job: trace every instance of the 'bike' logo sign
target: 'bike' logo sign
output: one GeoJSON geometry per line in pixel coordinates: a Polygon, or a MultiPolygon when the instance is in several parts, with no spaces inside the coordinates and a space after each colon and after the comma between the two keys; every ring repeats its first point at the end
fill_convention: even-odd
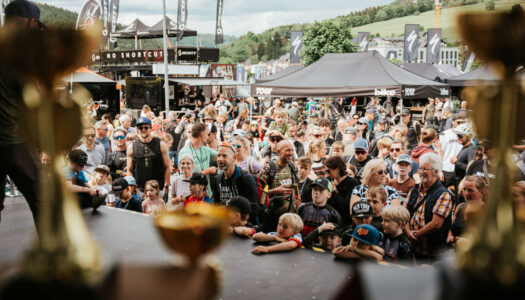
{"type": "Polygon", "coordinates": [[[405,90],[404,95],[407,96],[414,96],[415,94],[415,88],[405,88],[405,90]]]}
{"type": "Polygon", "coordinates": [[[259,95],[265,95],[270,96],[273,89],[274,88],[256,88],[256,94],[259,95]]]}
{"type": "Polygon", "coordinates": [[[443,96],[448,96],[449,94],[449,90],[445,88],[440,88],[440,95],[443,96]]]}
{"type": "Polygon", "coordinates": [[[395,90],[379,89],[374,89],[374,95],[377,96],[395,96],[395,90]]]}

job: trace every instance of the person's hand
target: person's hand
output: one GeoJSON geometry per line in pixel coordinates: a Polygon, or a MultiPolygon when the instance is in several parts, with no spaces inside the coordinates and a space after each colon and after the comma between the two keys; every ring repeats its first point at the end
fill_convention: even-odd
{"type": "Polygon", "coordinates": [[[450,163],[454,164],[457,160],[457,158],[458,157],[455,156],[451,157],[450,162],[450,163]]]}
{"type": "Polygon", "coordinates": [[[326,230],[333,230],[335,229],[335,225],[332,223],[330,222],[326,223],[328,222],[323,222],[323,224],[318,227],[318,229],[319,233],[320,233],[326,230]]]}
{"type": "Polygon", "coordinates": [[[418,239],[416,235],[415,236],[415,231],[409,231],[407,232],[406,233],[407,237],[412,241],[418,241],[418,239]]]}
{"type": "Polygon", "coordinates": [[[175,196],[177,197],[173,197],[171,200],[171,203],[174,205],[179,204],[184,201],[184,200],[182,196],[175,196]]]}
{"type": "Polygon", "coordinates": [[[97,190],[93,188],[88,188],[88,192],[90,196],[94,196],[98,194],[98,190],[97,190]]]}
{"type": "Polygon", "coordinates": [[[293,189],[288,188],[283,186],[279,186],[278,188],[273,189],[272,193],[274,194],[281,195],[289,195],[293,193],[293,189]]]}
{"type": "Polygon", "coordinates": [[[455,237],[452,235],[448,235],[450,236],[447,236],[446,242],[447,244],[451,244],[455,242],[455,237]]]}
{"type": "Polygon", "coordinates": [[[251,253],[254,254],[262,254],[269,253],[269,249],[268,251],[267,247],[263,246],[257,246],[257,247],[253,249],[251,253]]]}
{"type": "Polygon", "coordinates": [[[276,236],[274,236],[276,242],[283,243],[283,242],[287,242],[287,240],[276,236]]]}

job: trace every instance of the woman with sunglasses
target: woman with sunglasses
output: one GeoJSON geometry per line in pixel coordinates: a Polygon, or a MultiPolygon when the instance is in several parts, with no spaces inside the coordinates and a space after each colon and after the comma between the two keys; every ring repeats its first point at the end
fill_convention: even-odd
{"type": "Polygon", "coordinates": [[[355,203],[359,201],[366,201],[366,192],[370,187],[374,187],[378,186],[382,187],[386,190],[387,194],[387,205],[400,205],[401,203],[400,198],[395,188],[385,185],[387,184],[388,174],[384,160],[380,159],[371,159],[365,166],[362,173],[362,184],[357,186],[353,189],[352,194],[350,201],[350,208],[355,203]]]}
{"type": "Polygon", "coordinates": [[[114,130],[112,140],[114,146],[113,150],[108,159],[108,164],[110,171],[111,178],[114,180],[118,177],[125,176],[125,170],[127,163],[127,158],[126,154],[127,146],[127,139],[126,132],[123,128],[118,128],[114,130]]]}
{"type": "Polygon", "coordinates": [[[262,168],[262,164],[254,157],[250,154],[250,142],[245,138],[239,137],[235,138],[232,145],[235,151],[235,155],[234,156],[237,166],[243,170],[252,174],[257,175],[262,168]]]}

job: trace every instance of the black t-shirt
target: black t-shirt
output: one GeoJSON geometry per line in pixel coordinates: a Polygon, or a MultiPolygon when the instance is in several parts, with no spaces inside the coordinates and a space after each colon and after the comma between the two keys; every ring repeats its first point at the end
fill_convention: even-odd
{"type": "Polygon", "coordinates": [[[108,165],[110,169],[110,173],[113,180],[114,179],[118,177],[125,176],[124,169],[126,168],[127,164],[127,159],[126,150],[118,151],[118,150],[112,152],[109,158],[108,165]]]}
{"type": "Polygon", "coordinates": [[[396,262],[400,260],[413,260],[413,254],[412,247],[409,241],[405,235],[402,234],[394,238],[386,237],[384,243],[384,247],[383,247],[385,251],[384,260],[390,262],[396,262]]]}
{"type": "Polygon", "coordinates": [[[305,181],[301,182],[299,182],[298,187],[300,192],[301,202],[303,203],[307,203],[312,202],[312,193],[311,184],[313,181],[309,178],[307,177],[305,181]]]}
{"type": "Polygon", "coordinates": [[[233,188],[232,190],[233,184],[233,176],[227,179],[226,180],[225,176],[221,176],[222,179],[220,185],[220,194],[221,204],[226,205],[229,200],[233,197],[234,193],[233,188]]]}
{"type": "Polygon", "coordinates": [[[25,105],[22,96],[22,81],[18,79],[12,68],[8,65],[3,65],[0,69],[0,146],[18,144],[23,141],[20,131],[19,125],[21,110],[25,105]]]}
{"type": "Polygon", "coordinates": [[[381,215],[379,216],[373,216],[372,218],[371,225],[375,227],[378,231],[383,232],[383,227],[382,223],[383,219],[381,215]]]}
{"type": "Polygon", "coordinates": [[[352,193],[353,188],[358,185],[359,185],[359,181],[356,179],[348,176],[336,186],[336,191],[332,193],[332,197],[330,198],[328,203],[338,211],[342,218],[344,226],[351,225],[352,223],[349,204],[352,193]]]}

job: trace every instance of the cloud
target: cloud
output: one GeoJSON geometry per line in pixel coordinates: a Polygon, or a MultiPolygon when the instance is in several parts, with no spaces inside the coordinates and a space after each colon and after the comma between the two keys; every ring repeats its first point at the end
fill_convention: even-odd
{"type": "MultiPolygon", "coordinates": [[[[223,13],[223,25],[225,34],[239,36],[249,31],[259,33],[272,27],[297,23],[308,23],[347,14],[352,11],[363,9],[367,7],[388,4],[394,0],[327,0],[323,1],[313,0],[224,0],[223,13]]],[[[137,17],[148,25],[152,25],[162,19],[162,1],[156,0],[120,0],[120,10],[118,23],[129,24],[137,17]]],[[[215,28],[216,6],[216,0],[188,0],[188,27],[202,33],[213,33],[215,28]]],[[[85,0],[48,0],[44,3],[79,12],[85,0]]],[[[166,0],[167,12],[168,16],[175,20],[177,11],[177,0],[166,0]]]]}

